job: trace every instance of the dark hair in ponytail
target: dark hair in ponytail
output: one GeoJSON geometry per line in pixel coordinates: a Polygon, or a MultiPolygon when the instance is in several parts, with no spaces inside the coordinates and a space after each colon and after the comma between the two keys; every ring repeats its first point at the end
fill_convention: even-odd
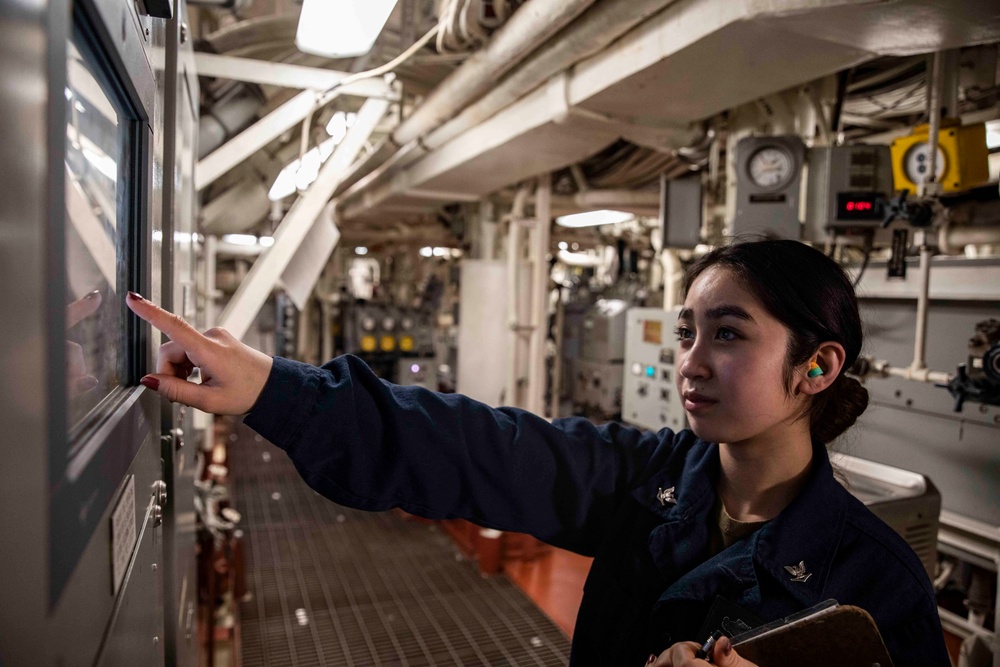
{"type": "Polygon", "coordinates": [[[812,437],[827,444],[851,427],[868,406],[868,392],[857,380],[845,375],[846,369],[852,366],[860,354],[863,336],[857,300],[852,284],[842,268],[820,251],[797,241],[780,240],[738,242],[718,248],[696,260],[685,275],[683,286],[685,294],[697,277],[711,266],[722,266],[732,271],[747,290],[757,298],[767,312],[777,319],[789,330],[790,336],[785,367],[785,390],[790,391],[793,369],[809,360],[823,341],[839,342],[846,351],[845,362],[837,378],[827,389],[814,396],[807,412],[812,437]]]}

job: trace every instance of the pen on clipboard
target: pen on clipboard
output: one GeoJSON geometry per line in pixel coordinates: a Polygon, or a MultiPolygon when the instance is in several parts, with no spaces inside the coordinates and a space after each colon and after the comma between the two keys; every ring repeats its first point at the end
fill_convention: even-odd
{"type": "Polygon", "coordinates": [[[705,660],[711,663],[711,654],[716,643],[724,634],[721,630],[717,630],[712,634],[698,650],[695,654],[695,658],[705,660]]]}

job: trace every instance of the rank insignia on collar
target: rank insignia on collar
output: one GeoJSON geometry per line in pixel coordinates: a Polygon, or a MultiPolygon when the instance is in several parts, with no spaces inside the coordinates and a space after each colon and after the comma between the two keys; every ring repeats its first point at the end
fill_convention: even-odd
{"type": "Polygon", "coordinates": [[[676,487],[671,487],[667,488],[659,488],[656,497],[662,506],[666,506],[668,504],[676,504],[677,500],[674,493],[676,487]]]}
{"type": "Polygon", "coordinates": [[[800,561],[799,565],[784,566],[784,568],[791,576],[791,580],[795,582],[804,583],[813,575],[810,573],[806,572],[806,567],[804,561],[800,561]]]}

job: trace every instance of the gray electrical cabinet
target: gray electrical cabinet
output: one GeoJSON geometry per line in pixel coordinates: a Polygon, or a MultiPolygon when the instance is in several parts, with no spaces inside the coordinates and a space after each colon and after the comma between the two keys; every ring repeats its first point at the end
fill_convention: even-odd
{"type": "MultiPolygon", "coordinates": [[[[159,397],[137,383],[153,367],[159,336],[130,313],[123,298],[132,289],[159,303],[172,276],[162,252],[174,230],[165,218],[164,181],[173,171],[166,161],[166,90],[175,85],[164,68],[178,44],[168,34],[168,21],[148,14],[144,4],[114,0],[79,0],[68,3],[0,3],[0,76],[9,86],[0,100],[0,122],[4,139],[0,161],[5,176],[17,185],[17,196],[0,198],[0,309],[17,323],[0,330],[0,418],[3,423],[4,464],[0,468],[4,500],[0,505],[0,558],[7,575],[0,580],[0,665],[138,665],[156,667],[167,662],[167,613],[183,618],[167,563],[175,562],[178,581],[187,576],[185,600],[194,600],[193,536],[173,545],[183,557],[168,555],[170,503],[194,525],[191,494],[171,488],[178,460],[164,461],[164,426],[171,423],[159,397]]],[[[197,114],[197,80],[188,78],[192,114],[197,114]]],[[[171,664],[193,664],[196,638],[189,653],[171,664]]]]}
{"type": "Polygon", "coordinates": [[[809,163],[807,190],[807,213],[803,240],[815,242],[824,242],[831,233],[850,233],[879,227],[885,216],[884,203],[893,195],[891,152],[888,146],[870,145],[830,146],[809,149],[808,159],[809,163]]]}
{"type": "Polygon", "coordinates": [[[676,367],[678,343],[673,334],[679,310],[666,311],[654,308],[632,308],[627,311],[624,372],[622,406],[622,419],[628,423],[651,430],[667,428],[677,431],[687,427],[682,400],[676,389],[676,367]]]}
{"type": "Polygon", "coordinates": [[[806,155],[805,145],[799,137],[794,135],[748,137],[738,141],[736,149],[736,209],[733,224],[733,234],[769,233],[787,239],[799,240],[802,235],[800,209],[802,173],[806,155]]]}

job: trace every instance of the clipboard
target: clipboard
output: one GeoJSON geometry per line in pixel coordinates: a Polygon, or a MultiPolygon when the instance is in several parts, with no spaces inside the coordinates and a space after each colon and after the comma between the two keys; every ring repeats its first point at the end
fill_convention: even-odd
{"type": "Polygon", "coordinates": [[[833,599],[801,612],[732,637],[732,643],[738,654],[762,667],[894,667],[873,618],[862,608],[846,605],[841,606],[833,599]]]}

